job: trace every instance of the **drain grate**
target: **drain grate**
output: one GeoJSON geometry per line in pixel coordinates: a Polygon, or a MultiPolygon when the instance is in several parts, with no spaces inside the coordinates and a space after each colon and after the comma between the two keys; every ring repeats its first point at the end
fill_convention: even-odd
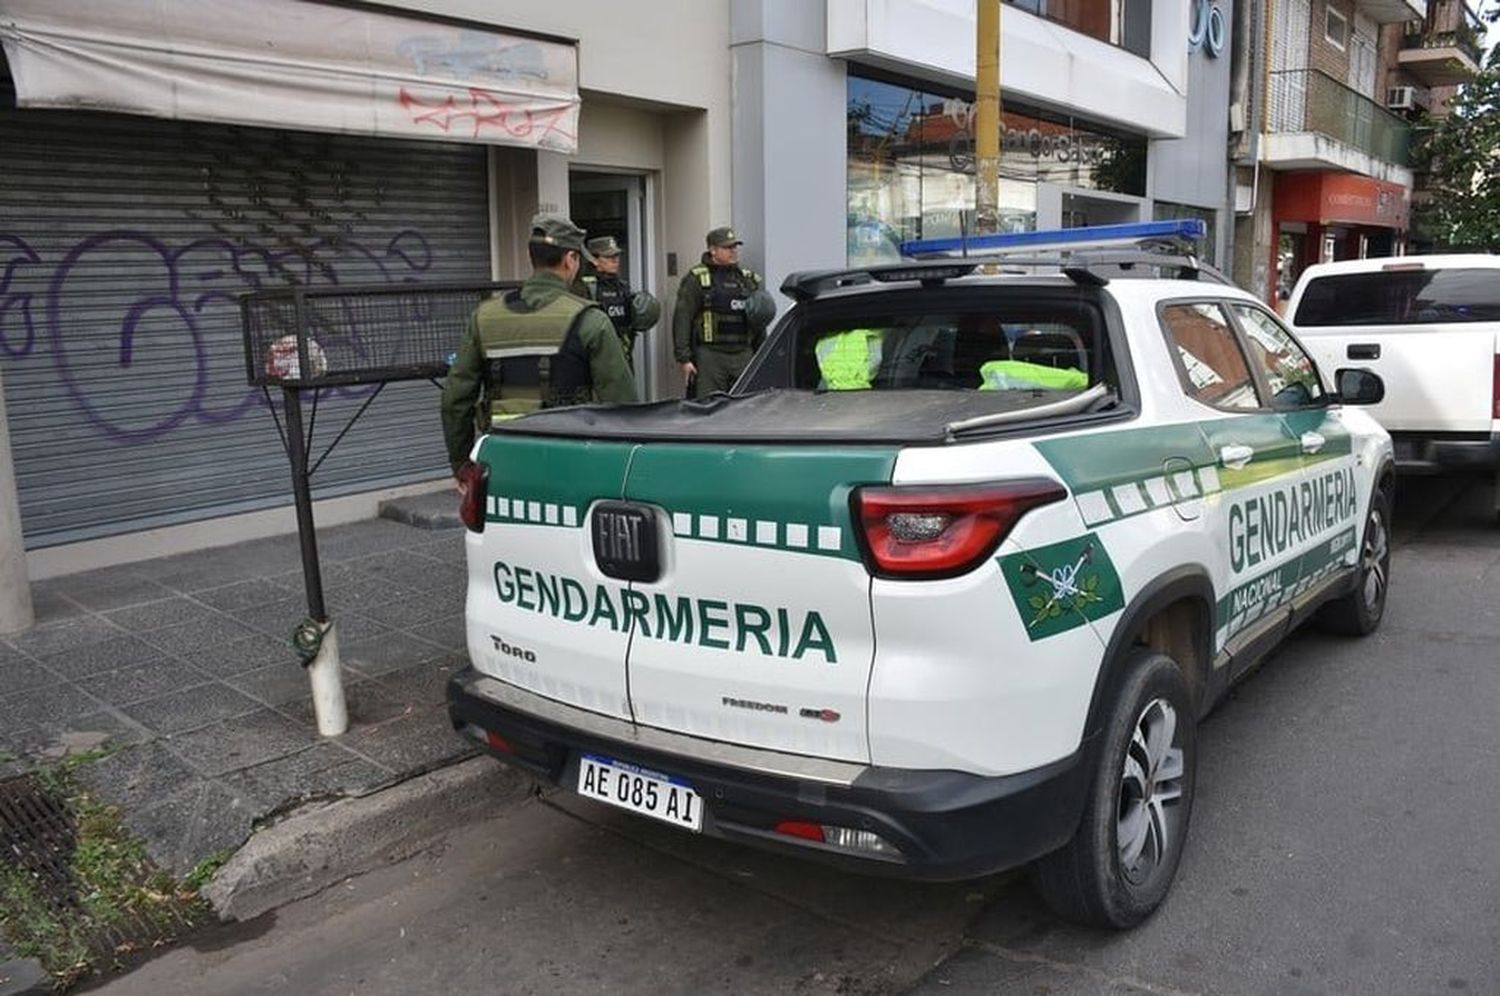
{"type": "Polygon", "coordinates": [[[155,892],[152,887],[161,873],[145,859],[114,860],[109,864],[107,889],[81,881],[76,870],[80,837],[80,820],[64,799],[50,791],[29,774],[0,781],[0,870],[7,890],[22,890],[33,917],[42,912],[54,922],[56,931],[87,950],[90,961],[105,967],[125,955],[151,949],[193,927],[192,906],[178,897],[155,892]]]}

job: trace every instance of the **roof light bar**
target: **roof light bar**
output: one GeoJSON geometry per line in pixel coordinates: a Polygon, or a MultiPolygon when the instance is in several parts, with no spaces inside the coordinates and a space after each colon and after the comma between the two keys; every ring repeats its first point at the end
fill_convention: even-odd
{"type": "Polygon", "coordinates": [[[1207,236],[1207,225],[1202,219],[1181,219],[1176,220],[1093,226],[939,239],[915,240],[902,243],[901,252],[905,257],[957,253],[970,255],[989,254],[1015,250],[1103,248],[1134,245],[1152,241],[1199,241],[1207,236]]]}

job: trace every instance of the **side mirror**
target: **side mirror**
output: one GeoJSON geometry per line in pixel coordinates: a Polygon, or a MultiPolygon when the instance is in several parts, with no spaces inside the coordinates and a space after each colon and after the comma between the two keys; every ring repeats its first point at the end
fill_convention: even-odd
{"type": "Polygon", "coordinates": [[[1374,405],[1382,401],[1385,395],[1383,380],[1372,371],[1361,368],[1347,368],[1336,371],[1337,392],[1340,403],[1350,405],[1374,405]]]}

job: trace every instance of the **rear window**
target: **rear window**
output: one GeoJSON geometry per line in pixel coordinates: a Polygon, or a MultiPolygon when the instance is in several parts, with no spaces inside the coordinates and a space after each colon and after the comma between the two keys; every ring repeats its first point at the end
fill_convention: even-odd
{"type": "Polygon", "coordinates": [[[784,333],[785,361],[766,363],[747,387],[751,390],[776,387],[816,391],[883,391],[928,390],[987,392],[1081,391],[1102,382],[1117,390],[1102,313],[1093,302],[972,296],[975,301],[957,306],[949,294],[941,307],[920,307],[913,298],[896,307],[890,295],[870,295],[867,314],[847,303],[820,312],[810,311],[784,333]]]}
{"type": "Polygon", "coordinates": [[[1415,271],[1387,271],[1319,277],[1309,282],[1292,319],[1295,326],[1409,325],[1500,321],[1500,268],[1450,268],[1415,271]]]}

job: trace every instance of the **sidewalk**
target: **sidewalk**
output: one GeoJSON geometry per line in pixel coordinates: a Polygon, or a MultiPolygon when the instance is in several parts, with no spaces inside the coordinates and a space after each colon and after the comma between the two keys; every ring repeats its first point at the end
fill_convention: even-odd
{"type": "Polygon", "coordinates": [[[120,750],[77,771],[98,799],[120,806],[127,828],[145,840],[153,860],[180,876],[208,857],[243,845],[258,822],[310,800],[367,794],[475,753],[450,727],[443,704],[446,678],[465,666],[463,534],[453,516],[437,514],[453,502],[450,494],[418,498],[404,519],[429,529],[381,518],[319,531],[325,597],[338,628],[350,720],[350,731],[335,740],[318,736],[307,680],[288,638],[306,612],[297,536],[291,535],[72,575],[33,585],[37,625],[0,640],[0,780],[74,752],[110,745],[120,750]]]}

